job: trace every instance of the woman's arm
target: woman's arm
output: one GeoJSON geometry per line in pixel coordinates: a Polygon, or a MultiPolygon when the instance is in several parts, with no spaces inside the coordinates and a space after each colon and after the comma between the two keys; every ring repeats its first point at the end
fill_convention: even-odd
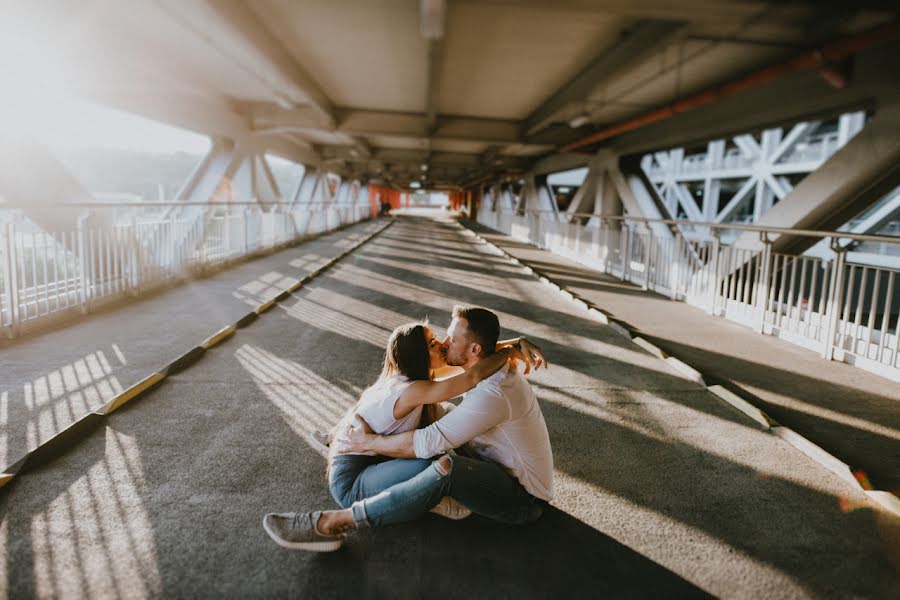
{"type": "Polygon", "coordinates": [[[505,365],[510,358],[521,358],[523,353],[515,346],[509,346],[480,361],[476,365],[460,374],[442,381],[417,381],[408,386],[398,399],[394,406],[393,413],[395,419],[403,418],[418,406],[436,403],[453,398],[473,388],[482,380],[492,375],[505,365]]]}

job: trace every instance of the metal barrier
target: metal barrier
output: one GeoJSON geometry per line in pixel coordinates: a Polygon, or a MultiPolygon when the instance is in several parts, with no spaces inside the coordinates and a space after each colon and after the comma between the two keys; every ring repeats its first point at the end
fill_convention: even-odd
{"type": "Polygon", "coordinates": [[[742,225],[580,214],[570,215],[574,222],[564,222],[548,211],[491,211],[487,202],[477,214],[480,223],[626,281],[706,310],[710,315],[723,317],[818,352],[825,358],[846,362],[900,382],[900,269],[848,263],[846,249],[838,240],[871,241],[900,246],[900,238],[742,225]],[[772,251],[771,237],[784,234],[831,239],[832,258],[777,254],[772,251]],[[760,233],[761,249],[748,249],[722,243],[718,233],[730,229],[760,233]],[[659,235],[652,227],[663,227],[667,235],[659,235]]]}
{"type": "Polygon", "coordinates": [[[128,295],[134,296],[164,284],[200,273],[238,259],[369,218],[371,209],[367,203],[318,206],[305,204],[289,212],[246,211],[238,214],[224,214],[197,220],[181,220],[174,218],[137,219],[109,228],[92,227],[89,218],[82,220],[74,231],[45,233],[24,220],[8,222],[0,230],[0,325],[11,338],[24,325],[64,311],[79,310],[85,314],[98,301],[128,295]]]}

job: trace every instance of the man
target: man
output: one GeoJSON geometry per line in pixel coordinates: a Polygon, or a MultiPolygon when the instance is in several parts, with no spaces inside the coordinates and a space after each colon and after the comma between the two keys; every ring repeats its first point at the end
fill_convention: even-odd
{"type": "MultiPolygon", "coordinates": [[[[540,407],[528,382],[516,369],[506,366],[466,393],[460,405],[426,428],[395,435],[378,436],[359,426],[346,433],[352,452],[372,451],[377,454],[397,458],[428,458],[443,455],[421,473],[372,497],[356,502],[347,509],[306,513],[268,514],[264,520],[264,528],[276,542],[287,548],[327,551],[339,548],[342,533],[354,528],[386,525],[415,519],[436,505],[445,496],[450,496],[475,513],[506,523],[520,524],[535,521],[553,496],[553,461],[548,432],[540,407]],[[464,445],[467,456],[445,454],[464,445]]],[[[448,364],[468,369],[495,351],[499,333],[499,323],[495,314],[485,309],[456,306],[442,347],[448,364]]]]}

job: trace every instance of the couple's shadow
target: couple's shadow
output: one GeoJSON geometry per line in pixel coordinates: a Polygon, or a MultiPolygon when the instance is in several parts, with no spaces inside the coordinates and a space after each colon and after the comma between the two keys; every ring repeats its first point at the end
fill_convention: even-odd
{"type": "Polygon", "coordinates": [[[556,508],[550,506],[536,523],[522,526],[508,526],[475,516],[456,522],[430,515],[416,522],[385,528],[356,531],[337,553],[318,556],[304,576],[303,587],[320,597],[391,598],[485,598],[710,597],[707,593],[660,565],[556,508]]]}

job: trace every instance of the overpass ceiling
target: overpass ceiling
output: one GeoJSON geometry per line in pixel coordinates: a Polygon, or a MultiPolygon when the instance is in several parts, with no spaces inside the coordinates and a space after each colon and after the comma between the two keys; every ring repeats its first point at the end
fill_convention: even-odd
{"type": "Polygon", "coordinates": [[[413,0],[170,0],[119,2],[112,0],[59,0],[33,3],[7,3],[0,10],[0,35],[19,28],[35,37],[69,68],[70,84],[84,95],[146,116],[213,135],[259,138],[261,144],[276,140],[279,153],[306,162],[320,160],[326,168],[358,175],[384,175],[402,185],[406,173],[420,174],[424,162],[443,174],[442,183],[459,185],[493,171],[520,170],[561,144],[767,65],[791,57],[815,45],[896,19],[896,10],[878,8],[879,3],[766,2],[753,0],[605,0],[448,0],[443,21],[443,37],[430,41],[420,33],[420,2],[413,0]],[[587,120],[585,126],[569,127],[575,119],[587,120]]]}

